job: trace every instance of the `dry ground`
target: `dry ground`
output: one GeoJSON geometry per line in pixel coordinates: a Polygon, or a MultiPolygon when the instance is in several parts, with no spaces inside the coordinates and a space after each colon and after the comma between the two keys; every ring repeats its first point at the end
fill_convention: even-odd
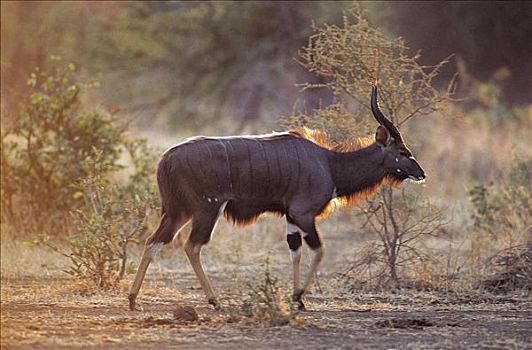
{"type": "MultiPolygon", "coordinates": [[[[273,327],[261,326],[246,318],[234,319],[228,310],[215,311],[205,303],[193,275],[186,272],[168,288],[160,279],[151,279],[144,289],[141,298],[145,312],[131,312],[127,310],[125,293],[85,294],[84,290],[67,279],[50,278],[9,280],[2,283],[1,345],[3,349],[28,348],[113,348],[248,349],[296,348],[315,349],[340,349],[441,348],[450,349],[491,348],[524,349],[532,345],[532,303],[528,300],[516,297],[492,297],[476,298],[445,296],[423,293],[357,295],[349,297],[326,297],[317,293],[307,298],[308,311],[299,313],[292,325],[273,327]],[[176,320],[173,315],[176,305],[192,305],[199,313],[199,321],[187,323],[176,320]]],[[[223,285],[224,305],[239,297],[239,291],[234,288],[225,288],[226,282],[239,283],[223,277],[214,279],[217,286],[223,285]]]]}
{"type": "Polygon", "coordinates": [[[250,349],[390,349],[395,348],[428,349],[532,349],[532,301],[529,296],[520,294],[499,296],[469,292],[443,294],[411,291],[372,293],[349,293],[336,282],[334,275],[352,255],[353,237],[340,234],[333,219],[326,228],[327,255],[320,273],[320,286],[305,298],[308,311],[298,313],[290,325],[272,327],[259,324],[250,318],[233,316],[248,291],[246,283],[254,280],[264,272],[263,262],[268,259],[273,274],[279,278],[284,293],[289,294],[291,270],[281,221],[274,221],[236,232],[223,224],[204,254],[206,268],[219,292],[224,309],[217,312],[207,304],[189,265],[179,249],[166,249],[150,268],[139,298],[144,312],[130,312],[127,308],[127,291],[131,282],[131,275],[116,292],[97,292],[61,273],[62,263],[53,255],[37,250],[11,246],[4,241],[2,249],[1,322],[1,349],[109,348],[250,349]],[[173,313],[178,305],[195,307],[200,320],[187,323],[174,318],[173,313]]]}

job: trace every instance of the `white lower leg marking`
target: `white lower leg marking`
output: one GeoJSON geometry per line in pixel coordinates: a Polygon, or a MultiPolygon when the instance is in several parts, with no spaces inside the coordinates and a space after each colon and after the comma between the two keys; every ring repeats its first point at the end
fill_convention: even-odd
{"type": "Polygon", "coordinates": [[[293,290],[295,294],[301,287],[300,267],[301,255],[301,247],[295,251],[291,251],[291,256],[293,267],[293,290]]]}
{"type": "Polygon", "coordinates": [[[149,253],[152,259],[156,257],[157,254],[160,250],[162,248],[163,244],[162,242],[158,242],[153,244],[152,244],[149,249],[149,253]]]}
{"type": "Polygon", "coordinates": [[[289,250],[290,254],[290,259],[292,263],[294,262],[298,255],[298,252],[297,251],[289,250]]]}

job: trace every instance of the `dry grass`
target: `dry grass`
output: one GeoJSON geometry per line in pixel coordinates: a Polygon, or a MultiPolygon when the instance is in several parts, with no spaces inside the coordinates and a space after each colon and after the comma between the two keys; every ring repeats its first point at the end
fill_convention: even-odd
{"type": "Polygon", "coordinates": [[[23,240],[17,239],[17,235],[6,225],[2,223],[0,248],[1,262],[1,276],[2,280],[14,278],[25,277],[29,278],[34,277],[50,277],[59,275],[63,269],[67,268],[68,264],[67,259],[48,249],[41,247],[30,247],[25,244],[23,240]]]}
{"type": "Polygon", "coordinates": [[[407,141],[411,142],[414,153],[428,174],[427,180],[425,185],[427,194],[441,199],[448,205],[457,209],[457,213],[463,211],[467,196],[467,192],[474,180],[486,183],[493,181],[501,172],[510,168],[514,160],[514,155],[521,154],[525,157],[531,157],[532,151],[529,146],[530,140],[530,131],[532,127],[532,106],[519,112],[518,116],[512,119],[504,120],[491,118],[487,112],[473,111],[466,113],[456,108],[455,118],[432,118],[421,123],[411,130],[403,131],[407,135],[407,141]]]}

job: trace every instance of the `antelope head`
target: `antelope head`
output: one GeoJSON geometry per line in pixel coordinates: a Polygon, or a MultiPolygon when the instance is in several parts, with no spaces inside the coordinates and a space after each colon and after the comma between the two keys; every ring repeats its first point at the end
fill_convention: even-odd
{"type": "Polygon", "coordinates": [[[384,157],[383,165],[387,174],[400,180],[410,179],[414,181],[422,181],[426,178],[426,174],[414,157],[412,153],[405,144],[398,129],[393,124],[389,119],[384,116],[379,107],[377,97],[377,85],[373,85],[371,100],[371,107],[373,115],[380,125],[378,127],[375,135],[376,143],[381,147],[384,157]]]}

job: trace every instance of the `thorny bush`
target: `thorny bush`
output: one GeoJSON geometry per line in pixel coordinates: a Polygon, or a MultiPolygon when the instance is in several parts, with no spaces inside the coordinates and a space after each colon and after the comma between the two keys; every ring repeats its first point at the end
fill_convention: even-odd
{"type": "Polygon", "coordinates": [[[130,181],[125,185],[114,184],[101,176],[98,170],[95,175],[81,181],[79,188],[83,195],[83,205],[72,213],[74,220],[73,234],[69,237],[70,253],[66,254],[72,263],[66,272],[80,279],[85,279],[91,281],[98,287],[106,289],[116,286],[125,275],[134,271],[134,266],[128,260],[128,250],[131,244],[138,244],[147,229],[147,220],[151,210],[156,207],[156,198],[154,185],[144,173],[149,169],[150,159],[148,151],[142,149],[146,146],[145,142],[137,141],[128,144],[131,158],[136,170],[130,177],[130,181]]]}
{"type": "MultiPolygon", "coordinates": [[[[399,127],[408,121],[430,115],[437,111],[445,112],[454,92],[454,78],[446,90],[440,91],[433,86],[433,81],[448,60],[444,60],[433,66],[423,66],[418,62],[420,54],[410,55],[402,39],[390,39],[369,24],[358,5],[354,3],[353,7],[343,16],[343,26],[327,25],[315,28],[307,46],[300,51],[301,64],[311,72],[319,76],[325,82],[320,84],[306,83],[300,85],[305,89],[329,88],[334,94],[336,100],[332,105],[315,111],[310,115],[303,113],[281,118],[284,124],[291,127],[321,128],[330,134],[334,143],[348,142],[359,136],[365,136],[373,132],[374,128],[369,126],[369,99],[371,87],[378,79],[380,91],[380,105],[384,113],[399,127]]],[[[380,261],[384,260],[388,268],[387,279],[397,286],[401,277],[398,270],[400,264],[411,260],[416,253],[423,236],[435,234],[443,223],[441,210],[423,200],[417,200],[413,191],[403,194],[385,187],[373,202],[364,206],[365,220],[373,225],[369,229],[378,236],[381,249],[377,249],[380,261]],[[408,220],[401,215],[405,208],[409,214],[408,220]]]]}
{"type": "Polygon", "coordinates": [[[367,290],[380,289],[388,287],[412,287],[418,289],[433,289],[439,284],[433,271],[438,261],[426,244],[427,239],[433,236],[438,236],[439,232],[446,224],[444,211],[422,197],[419,190],[409,189],[401,189],[391,198],[385,199],[391,192],[382,192],[360,207],[361,211],[361,231],[367,230],[373,234],[374,239],[364,242],[355,260],[349,263],[342,272],[338,273],[342,283],[351,291],[363,289],[367,290]],[[393,221],[388,219],[394,217],[393,221]]]}
{"type": "Polygon", "coordinates": [[[288,293],[283,293],[276,277],[272,276],[267,260],[263,278],[247,285],[248,293],[243,299],[238,308],[239,312],[248,317],[253,317],[255,321],[266,325],[277,326],[289,324],[295,318],[295,314],[291,308],[291,303],[287,298],[288,293]]]}

